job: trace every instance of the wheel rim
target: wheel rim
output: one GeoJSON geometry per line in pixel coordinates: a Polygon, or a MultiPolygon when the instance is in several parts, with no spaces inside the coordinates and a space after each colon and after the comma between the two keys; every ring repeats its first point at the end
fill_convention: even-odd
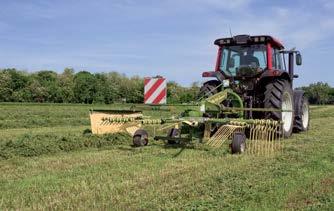
{"type": "Polygon", "coordinates": [[[246,147],[245,143],[242,143],[240,146],[240,152],[243,153],[245,152],[246,147]]]}
{"type": "Polygon", "coordinates": [[[281,109],[286,111],[282,112],[282,118],[284,131],[286,132],[290,131],[290,130],[292,126],[293,115],[292,112],[292,102],[291,95],[287,92],[286,91],[283,95],[282,107],[283,108],[281,109]]]}
{"type": "Polygon", "coordinates": [[[302,112],[302,123],[304,128],[306,129],[308,127],[309,119],[309,108],[307,104],[308,103],[303,103],[302,112]]]}

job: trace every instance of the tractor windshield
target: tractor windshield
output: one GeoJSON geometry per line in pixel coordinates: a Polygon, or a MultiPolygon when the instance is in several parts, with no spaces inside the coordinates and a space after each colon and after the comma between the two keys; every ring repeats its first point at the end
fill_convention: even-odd
{"type": "Polygon", "coordinates": [[[263,43],[258,45],[253,45],[231,46],[227,46],[223,47],[221,54],[220,70],[224,72],[225,75],[233,77],[236,76],[241,67],[246,67],[256,69],[263,69],[267,68],[266,47],[263,43]]]}

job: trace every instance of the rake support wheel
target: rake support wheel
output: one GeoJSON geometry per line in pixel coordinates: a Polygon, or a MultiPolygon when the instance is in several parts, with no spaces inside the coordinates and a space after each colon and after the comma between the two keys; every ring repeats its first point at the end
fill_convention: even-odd
{"type": "Polygon", "coordinates": [[[147,131],[142,129],[139,129],[134,133],[133,138],[133,145],[136,147],[146,146],[148,143],[148,135],[147,131]]]}
{"type": "MultiPolygon", "coordinates": [[[[168,132],[167,136],[173,138],[175,138],[179,136],[180,134],[180,129],[174,128],[173,128],[168,132]]],[[[171,145],[175,144],[179,144],[180,143],[174,140],[167,140],[167,143],[171,145]]]]}
{"type": "Polygon", "coordinates": [[[231,150],[233,155],[234,154],[239,154],[245,152],[246,148],[246,137],[244,133],[242,132],[235,132],[232,137],[231,150]]]}

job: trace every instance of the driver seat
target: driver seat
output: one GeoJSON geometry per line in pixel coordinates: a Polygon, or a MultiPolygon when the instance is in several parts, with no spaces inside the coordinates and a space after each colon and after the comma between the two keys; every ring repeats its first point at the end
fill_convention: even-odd
{"type": "Polygon", "coordinates": [[[242,65],[248,65],[256,67],[259,67],[260,66],[258,58],[252,55],[248,55],[244,56],[241,62],[242,65]]]}

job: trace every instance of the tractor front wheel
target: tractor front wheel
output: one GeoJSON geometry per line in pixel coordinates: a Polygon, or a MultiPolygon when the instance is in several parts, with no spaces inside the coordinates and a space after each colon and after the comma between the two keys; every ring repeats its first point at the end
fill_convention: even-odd
{"type": "Polygon", "coordinates": [[[267,84],[266,87],[264,103],[264,107],[268,109],[272,109],[272,111],[267,111],[265,114],[265,118],[268,119],[278,120],[283,122],[282,129],[283,137],[287,138],[291,136],[293,128],[294,118],[294,108],[293,93],[291,84],[289,81],[282,79],[277,79],[267,84]]]}
{"type": "Polygon", "coordinates": [[[216,80],[211,80],[206,82],[205,82],[201,88],[200,89],[199,94],[199,98],[208,97],[213,95],[217,93],[218,93],[217,87],[217,85],[218,87],[220,82],[216,80]]]}

